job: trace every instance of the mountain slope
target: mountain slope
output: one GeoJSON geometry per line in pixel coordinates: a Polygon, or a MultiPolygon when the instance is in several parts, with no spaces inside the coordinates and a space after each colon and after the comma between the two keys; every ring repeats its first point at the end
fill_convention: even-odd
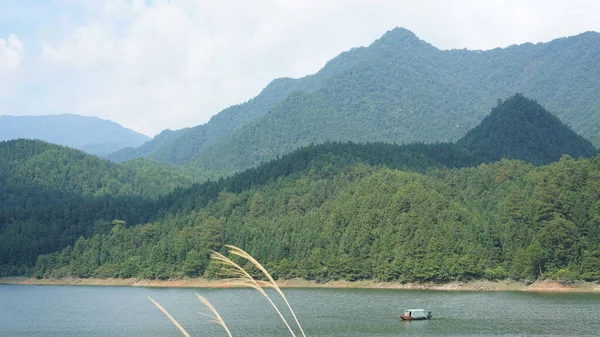
{"type": "Polygon", "coordinates": [[[23,138],[32,139],[37,139],[60,145],[64,145],[78,149],[100,156],[104,156],[123,148],[140,146],[151,138],[124,127],[114,122],[94,117],[90,117],[68,114],[61,115],[31,116],[0,116],[0,141],[23,138]]]}
{"type": "Polygon", "coordinates": [[[595,155],[596,151],[588,141],[577,135],[534,101],[516,95],[503,102],[475,128],[455,144],[449,143],[400,145],[385,143],[371,143],[363,144],[330,142],[304,147],[258,167],[244,171],[227,178],[189,186],[193,180],[183,170],[140,159],[117,164],[74,150],[38,141],[22,140],[0,143],[0,156],[4,159],[0,164],[0,236],[11,243],[1,253],[7,257],[1,263],[14,267],[20,263],[31,266],[37,254],[51,251],[73,243],[78,236],[104,233],[111,228],[111,220],[118,219],[134,224],[163,219],[167,215],[183,215],[207,207],[229,193],[241,194],[254,189],[260,189],[284,179],[303,179],[307,181],[316,181],[337,176],[340,184],[345,184],[344,179],[353,179],[351,169],[359,164],[377,168],[382,167],[424,173],[442,168],[474,166],[504,158],[520,159],[538,165],[556,161],[563,153],[575,157],[595,155]],[[43,240],[31,241],[40,232],[46,233],[43,240]]]}
{"type": "MultiPolygon", "coordinates": [[[[504,159],[516,159],[536,165],[546,165],[559,160],[562,156],[567,155],[575,158],[595,156],[598,152],[589,141],[574,132],[536,102],[521,95],[517,94],[499,103],[480,124],[455,143],[417,143],[402,145],[387,143],[368,143],[364,144],[328,142],[322,144],[303,147],[270,162],[242,172],[213,184],[202,184],[201,188],[184,190],[175,198],[168,196],[169,199],[184,199],[187,204],[202,205],[206,202],[204,191],[212,191],[213,198],[217,196],[216,191],[226,190],[237,193],[249,188],[259,186],[269,181],[293,174],[305,175],[312,171],[314,175],[330,174],[357,163],[363,163],[372,166],[380,166],[407,171],[425,172],[430,169],[445,167],[450,168],[471,167],[504,159]]],[[[238,152],[232,155],[225,153],[208,161],[214,165],[221,159],[235,163],[244,156],[244,152],[238,152]]],[[[203,169],[222,171],[223,167],[201,165],[203,169]]],[[[316,131],[328,122],[324,121],[313,126],[316,131]]],[[[287,134],[292,130],[282,130],[281,134],[287,134]]],[[[272,135],[264,135],[265,138],[273,139],[272,135]]]]}
{"type": "Polygon", "coordinates": [[[0,219],[0,265],[10,265],[8,273],[19,273],[21,266],[34,265],[37,255],[58,250],[75,242],[80,236],[106,232],[112,228],[112,220],[122,220],[128,223],[141,223],[150,217],[151,201],[179,187],[187,187],[195,181],[187,172],[164,164],[141,160],[136,160],[123,164],[112,163],[81,151],[37,140],[20,139],[0,143],[0,219]]]}
{"type": "MultiPolygon", "coordinates": [[[[457,192],[449,188],[456,185],[460,190],[465,182],[452,182],[453,176],[444,174],[450,168],[473,166],[507,157],[531,162],[538,165],[553,161],[565,153],[575,157],[595,155],[596,151],[590,143],[573,132],[534,101],[517,94],[503,102],[477,127],[455,144],[449,143],[399,145],[386,143],[369,143],[363,144],[330,142],[304,147],[267,163],[222,179],[189,186],[192,180],[181,169],[140,159],[117,164],[71,149],[39,141],[21,140],[0,143],[0,203],[0,244],[0,273],[22,273],[24,268],[32,266],[38,254],[59,250],[74,242],[81,235],[107,234],[114,225],[113,220],[122,220],[131,225],[153,222],[173,225],[179,229],[187,223],[196,223],[196,215],[216,207],[239,207],[237,221],[251,221],[240,201],[230,200],[235,195],[252,195],[253,191],[265,194],[274,193],[267,207],[275,207],[269,217],[277,218],[281,211],[308,212],[314,206],[326,202],[353,203],[353,194],[335,197],[339,187],[349,186],[383,168],[429,175],[440,183],[438,193],[454,198],[457,192]],[[274,190],[289,188],[289,184],[314,185],[315,191],[301,188],[290,196],[274,190]]],[[[504,161],[508,171],[496,176],[496,183],[530,169],[534,166],[521,162],[508,164],[504,161]]],[[[261,214],[260,207],[266,207],[259,197],[250,207],[252,213],[261,214]]],[[[95,266],[87,266],[85,271],[77,270],[78,276],[93,275],[95,266]]],[[[212,224],[221,222],[218,213],[215,219],[201,220],[212,224]]],[[[163,229],[165,238],[174,235],[168,226],[163,229]]],[[[493,210],[475,210],[478,218],[493,210]]],[[[227,233],[212,233],[211,240],[227,233]]],[[[573,160],[565,156],[560,162],[569,163],[573,160]]],[[[244,240],[258,240],[249,234],[244,240]]],[[[375,190],[375,194],[390,192],[375,190]]],[[[442,207],[454,207],[451,202],[442,207]]],[[[370,183],[365,181],[361,191],[370,183]]],[[[455,209],[460,215],[465,210],[455,209]]]]}
{"type": "MultiPolygon", "coordinates": [[[[194,180],[180,169],[163,164],[147,161],[135,161],[125,164],[116,164],[81,151],[37,140],[20,139],[10,141],[0,142],[0,155],[3,159],[0,163],[0,196],[3,192],[24,189],[35,191],[51,190],[68,192],[83,196],[98,196],[109,195],[132,196],[136,195],[146,197],[155,198],[169,192],[178,187],[191,185],[194,180]]],[[[8,193],[9,196],[22,197],[19,193],[8,193]]]]}
{"type": "Polygon", "coordinates": [[[434,170],[426,174],[407,172],[358,164],[330,176],[289,177],[272,181],[266,185],[236,193],[222,191],[215,202],[146,225],[122,228],[91,238],[78,240],[74,247],[37,259],[36,274],[40,277],[127,277],[167,279],[188,276],[215,277],[215,270],[208,260],[211,250],[222,250],[224,244],[233,244],[244,248],[267,266],[276,278],[301,278],[325,281],[329,279],[438,282],[486,278],[491,280],[508,278],[531,280],[538,277],[597,281],[600,277],[600,234],[597,225],[598,208],[595,196],[600,192],[600,158],[574,160],[566,157],[557,162],[538,168],[520,161],[503,161],[478,167],[453,170],[434,170]]]}
{"type": "Polygon", "coordinates": [[[367,48],[362,59],[349,70],[331,78],[322,88],[311,93],[291,94],[262,118],[247,124],[193,159],[194,164],[205,168],[238,170],[252,166],[303,145],[330,140],[348,141],[427,142],[457,140],[480,121],[496,99],[517,91],[536,98],[577,131],[591,137],[600,131],[600,96],[600,85],[596,76],[600,76],[600,64],[595,60],[600,59],[600,34],[589,33],[544,44],[518,46],[482,52],[460,51],[441,51],[419,40],[408,31],[397,29],[390,32],[367,48]]]}
{"type": "MultiPolygon", "coordinates": [[[[341,115],[323,99],[319,100],[310,95],[302,93],[295,93],[271,111],[272,117],[259,126],[252,124],[246,126],[234,135],[225,138],[222,142],[200,154],[192,160],[192,166],[225,174],[251,166],[271,158],[278,154],[293,151],[295,143],[300,146],[334,140],[365,142],[374,141],[386,141],[386,134],[369,128],[376,123],[366,123],[370,114],[354,115],[346,120],[347,116],[341,115]],[[306,115],[292,115],[284,117],[277,112],[291,111],[290,101],[296,103],[310,111],[319,111],[312,115],[310,127],[300,129],[296,126],[306,123],[306,115]],[[336,127],[340,120],[347,128],[336,127]],[[291,123],[281,123],[282,118],[291,123]],[[260,133],[254,127],[260,128],[260,133]]],[[[454,149],[451,154],[447,151],[436,152],[436,146],[421,148],[425,153],[446,166],[466,166],[508,158],[523,160],[537,165],[546,164],[558,160],[564,153],[576,157],[590,157],[596,154],[596,150],[590,142],[577,134],[533,100],[527,99],[521,94],[517,94],[492,110],[491,115],[485,117],[479,125],[456,143],[457,147],[462,147],[466,150],[454,149]]],[[[379,130],[386,130],[385,126],[381,124],[379,130]]]]}
{"type": "Polygon", "coordinates": [[[573,157],[591,157],[597,153],[591,142],[580,136],[573,131],[536,102],[526,98],[522,94],[518,94],[501,103],[491,111],[491,114],[484,118],[482,122],[463,137],[456,144],[464,147],[470,151],[473,157],[484,162],[491,162],[506,158],[523,160],[538,165],[547,164],[558,160],[562,155],[567,154],[573,157]]]}
{"type": "Polygon", "coordinates": [[[139,157],[152,159],[157,161],[180,165],[187,163],[192,157],[233,132],[242,126],[263,116],[275,105],[284,99],[290,93],[296,91],[310,92],[321,86],[326,79],[348,68],[357,58],[361,51],[357,49],[342,54],[335,60],[330,61],[319,73],[299,79],[281,78],[274,80],[257,96],[244,103],[227,108],[215,115],[206,124],[174,131],[168,130],[164,131],[149,142],[138,148],[129,148],[111,154],[108,158],[113,161],[120,162],[139,157]]]}
{"type": "MultiPolygon", "coordinates": [[[[440,50],[422,41],[405,29],[397,28],[387,33],[368,47],[354,49],[339,56],[331,61],[317,74],[298,80],[290,80],[294,84],[281,91],[257,114],[253,114],[247,104],[237,107],[238,124],[198,147],[190,146],[198,138],[191,133],[169,145],[168,152],[178,148],[192,149],[176,163],[190,162],[228,172],[240,170],[270,159],[304,145],[330,140],[339,141],[382,141],[400,143],[417,142],[456,141],[481,121],[497,99],[520,92],[529,97],[533,97],[583,136],[597,140],[600,133],[600,34],[590,32],[545,43],[516,45],[507,48],[484,51],[454,50],[440,50]],[[301,86],[311,81],[316,81],[311,85],[301,86]]],[[[159,147],[149,156],[155,160],[169,162],[175,161],[159,147]]],[[[203,126],[208,134],[213,126],[209,123],[203,126]]],[[[250,102],[264,100],[262,93],[250,102]]]]}

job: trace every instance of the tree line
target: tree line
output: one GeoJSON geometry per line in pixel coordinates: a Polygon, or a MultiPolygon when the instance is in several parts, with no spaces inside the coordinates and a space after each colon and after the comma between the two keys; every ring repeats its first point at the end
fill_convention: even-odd
{"type": "Polygon", "coordinates": [[[590,159],[575,159],[567,157],[547,166],[536,167],[521,161],[507,160],[471,168],[450,169],[441,168],[419,173],[357,163],[328,176],[314,172],[302,177],[287,176],[237,193],[221,191],[216,199],[192,211],[171,213],[161,220],[127,227],[120,223],[114,224],[110,232],[80,239],[60,252],[39,256],[33,274],[39,277],[73,276],[80,277],[141,277],[146,278],[217,277],[208,257],[210,250],[220,250],[226,242],[242,247],[259,259],[279,278],[297,277],[319,281],[373,279],[388,281],[444,281],[475,279],[502,279],[533,280],[539,278],[566,280],[600,280],[600,155],[590,159]]]}

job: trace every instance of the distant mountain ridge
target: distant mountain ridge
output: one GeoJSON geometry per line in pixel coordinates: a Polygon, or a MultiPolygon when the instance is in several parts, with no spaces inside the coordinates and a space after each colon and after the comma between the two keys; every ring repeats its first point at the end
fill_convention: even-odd
{"type": "Polygon", "coordinates": [[[334,65],[325,68],[321,71],[322,75],[317,74],[299,79],[283,78],[275,79],[256,97],[241,104],[232,106],[213,116],[208,123],[189,128],[177,130],[164,130],[151,141],[138,148],[126,148],[111,154],[108,158],[113,161],[120,162],[126,161],[137,157],[148,158],[161,162],[179,165],[183,165],[187,163],[198,153],[203,151],[242,126],[263,116],[274,106],[290,94],[297,91],[310,92],[319,87],[325,77],[340,71],[340,66],[334,65]]]}
{"type": "Polygon", "coordinates": [[[414,143],[401,145],[381,142],[374,143],[330,142],[302,147],[271,161],[235,174],[226,178],[195,185],[189,188],[178,189],[164,198],[170,201],[158,203],[175,213],[200,207],[219,197],[219,190],[237,193],[273,182],[287,176],[304,176],[321,177],[336,174],[348,167],[358,164],[424,173],[432,169],[474,167],[507,159],[520,161],[537,166],[546,165],[559,161],[563,156],[574,158],[589,158],[599,155],[598,150],[586,139],[577,134],[534,100],[525,97],[521,94],[516,94],[504,100],[499,100],[498,104],[480,124],[455,143],[414,143]]]}
{"type": "MultiPolygon", "coordinates": [[[[576,160],[566,156],[547,166],[536,167],[523,161],[507,160],[481,165],[485,160],[472,157],[464,146],[450,143],[401,145],[378,143],[361,144],[328,142],[299,149],[270,162],[226,178],[178,189],[150,203],[119,199],[87,204],[82,207],[58,206],[54,213],[51,235],[46,234],[48,212],[43,208],[36,219],[14,223],[0,234],[0,274],[21,275],[34,266],[36,277],[131,277],[169,279],[212,275],[208,266],[210,252],[228,243],[246,247],[277,268],[276,277],[316,279],[364,279],[444,282],[457,279],[503,279],[562,278],[569,267],[569,279],[595,281],[599,278],[597,252],[600,235],[594,228],[598,210],[595,204],[600,178],[600,157],[576,160]],[[76,220],[80,227],[59,228],[65,218],[76,220]],[[541,250],[546,258],[541,262],[536,258],[541,250]],[[477,167],[447,169],[443,166],[462,167],[473,165],[477,167]],[[21,242],[17,247],[11,247],[11,242],[21,242]],[[71,242],[63,239],[69,233],[71,242]]],[[[563,138],[573,133],[532,100],[516,95],[500,103],[475,131],[462,139],[472,149],[488,149],[489,154],[521,149],[518,137],[505,148],[476,135],[489,129],[491,139],[521,129],[530,135],[537,132],[542,136],[534,139],[553,144],[552,137],[563,138]],[[523,128],[518,123],[533,118],[523,128]]],[[[561,153],[571,153],[578,158],[575,143],[567,142],[571,148],[554,153],[543,153],[546,159],[561,153]]],[[[13,209],[0,213],[10,220],[14,217],[13,209]]],[[[29,148],[24,140],[10,145],[29,148]]]]}
{"type": "Polygon", "coordinates": [[[86,152],[100,156],[104,156],[126,147],[139,146],[152,138],[121,126],[117,123],[99,118],[70,114],[62,114],[58,115],[30,116],[12,116],[4,115],[0,116],[0,141],[23,138],[30,139],[37,139],[82,150],[86,152]]]}
{"type": "MultiPolygon", "coordinates": [[[[248,209],[252,215],[236,219],[245,224],[260,215],[265,204],[257,191],[269,195],[274,190],[286,189],[291,184],[329,185],[308,193],[304,188],[276,199],[278,212],[301,214],[310,209],[309,198],[326,202],[331,199],[331,193],[342,185],[352,184],[374,170],[399,170],[393,179],[386,178],[378,188],[369,192],[375,195],[391,192],[385,186],[392,184],[405,185],[398,180],[401,175],[429,174],[449,186],[444,193],[464,188],[453,186],[440,176],[461,172],[447,168],[478,167],[471,171],[486,171],[493,167],[505,167],[516,174],[534,167],[529,162],[539,165],[554,162],[565,153],[575,158],[592,156],[597,153],[590,142],[577,135],[533,100],[518,94],[501,102],[480,124],[456,143],[412,144],[368,143],[364,144],[331,142],[304,147],[266,163],[226,178],[194,183],[199,180],[189,175],[189,168],[181,168],[140,159],[118,164],[69,148],[35,140],[14,140],[0,143],[0,213],[0,275],[21,275],[38,261],[38,255],[58,251],[72,244],[81,236],[103,240],[98,234],[115,233],[122,229],[123,222],[133,229],[139,224],[152,223],[142,234],[130,237],[140,238],[155,232],[156,227],[165,224],[163,235],[170,235],[191,224],[200,228],[216,226],[222,217],[217,214],[205,222],[176,220],[211,213],[216,204],[230,203],[224,210],[240,204],[226,201],[244,194],[255,201],[248,209]],[[503,160],[493,164],[499,158],[518,159],[522,161],[503,160]]],[[[394,210],[407,205],[400,199],[390,205],[394,210]]],[[[360,202],[361,198],[351,194],[344,198],[351,202],[360,202]]],[[[562,157],[559,166],[573,162],[572,158],[562,157]]],[[[96,264],[78,276],[89,277],[96,264]]],[[[486,173],[485,178],[476,182],[489,181],[491,176],[486,173]]],[[[268,215],[269,222],[281,215],[268,215]]],[[[378,216],[376,224],[386,226],[378,216]]],[[[210,234],[210,241],[221,236],[210,234]]],[[[435,208],[424,207],[434,214],[435,208]]],[[[122,243],[130,248],[138,245],[122,243]]],[[[379,209],[376,203],[369,210],[379,209]]],[[[177,242],[198,241],[183,239],[177,242]]],[[[189,238],[186,231],[181,238],[189,238]]],[[[593,161],[600,164],[598,156],[593,161]]],[[[113,270],[126,270],[120,267],[113,270]]]]}
{"type": "Polygon", "coordinates": [[[191,164],[208,170],[229,173],[251,167],[308,144],[329,141],[373,142],[378,141],[398,143],[456,141],[480,122],[498,99],[519,92],[538,101],[578,133],[597,142],[600,131],[600,66],[600,33],[588,32],[572,37],[557,39],[547,43],[525,44],[484,51],[456,50],[441,50],[421,40],[408,30],[397,28],[388,32],[368,47],[356,48],[341,54],[327,63],[319,73],[299,79],[276,79],[256,97],[246,103],[229,108],[216,115],[206,124],[174,133],[167,144],[161,144],[148,151],[153,142],[119,157],[112,154],[109,158],[120,161],[140,157],[180,165],[191,164]]]}

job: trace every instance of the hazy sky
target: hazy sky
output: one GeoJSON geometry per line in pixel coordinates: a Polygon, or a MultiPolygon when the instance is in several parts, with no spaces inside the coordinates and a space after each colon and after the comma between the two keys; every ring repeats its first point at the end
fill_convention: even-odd
{"type": "Polygon", "coordinates": [[[526,42],[542,42],[591,30],[600,31],[600,1],[504,0],[442,0],[438,1],[366,0],[154,0],[0,0],[0,115],[31,115],[73,113],[110,119],[135,130],[152,136],[165,129],[176,129],[205,123],[223,108],[243,102],[255,96],[273,79],[279,77],[299,77],[316,72],[330,59],[349,48],[368,45],[387,31],[397,26],[409,29],[422,39],[441,49],[463,48],[488,49],[526,42]]]}

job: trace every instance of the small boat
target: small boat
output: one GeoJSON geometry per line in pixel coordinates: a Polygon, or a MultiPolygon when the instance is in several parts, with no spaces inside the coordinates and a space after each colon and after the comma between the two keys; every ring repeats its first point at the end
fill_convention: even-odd
{"type": "Polygon", "coordinates": [[[424,320],[429,319],[433,316],[432,315],[431,311],[427,311],[423,309],[407,309],[401,316],[400,314],[400,318],[404,320],[424,320]]]}

